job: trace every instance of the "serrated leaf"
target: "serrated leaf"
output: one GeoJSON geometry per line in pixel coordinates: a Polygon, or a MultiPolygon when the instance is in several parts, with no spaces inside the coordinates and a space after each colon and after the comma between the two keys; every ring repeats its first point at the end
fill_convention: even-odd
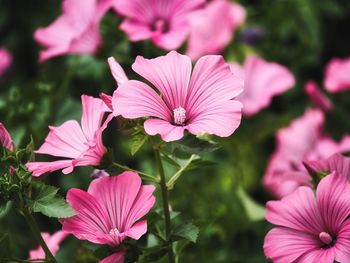
{"type": "Polygon", "coordinates": [[[140,133],[134,136],[133,136],[131,144],[131,155],[135,155],[141,148],[147,140],[148,136],[146,134],[140,133]]]}
{"type": "Polygon", "coordinates": [[[192,223],[190,222],[176,227],[173,232],[172,239],[175,241],[183,240],[184,239],[189,241],[195,243],[198,237],[199,232],[199,228],[192,223]]]}
{"type": "Polygon", "coordinates": [[[259,221],[264,219],[265,217],[265,207],[257,203],[241,188],[240,187],[237,191],[237,194],[241,201],[242,205],[243,205],[245,210],[248,217],[251,221],[259,221]]]}
{"type": "Polygon", "coordinates": [[[34,212],[39,212],[49,217],[60,218],[67,218],[72,216],[76,213],[65,200],[65,199],[57,194],[58,188],[51,186],[47,185],[40,183],[42,184],[35,184],[34,189],[35,193],[33,197],[32,208],[34,212]]]}

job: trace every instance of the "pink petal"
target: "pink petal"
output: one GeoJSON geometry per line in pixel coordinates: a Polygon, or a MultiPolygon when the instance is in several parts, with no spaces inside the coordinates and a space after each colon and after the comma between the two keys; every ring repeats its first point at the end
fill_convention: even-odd
{"type": "Polygon", "coordinates": [[[121,115],[126,118],[137,118],[149,116],[157,117],[163,119],[167,120],[171,120],[171,116],[169,111],[167,107],[159,95],[151,88],[147,85],[139,81],[131,80],[122,85],[114,92],[112,100],[113,110],[113,114],[116,116],[121,115]],[[129,103],[132,101],[134,103],[129,103]]]}
{"type": "Polygon", "coordinates": [[[147,134],[152,135],[160,134],[160,135],[162,139],[163,140],[167,142],[174,141],[181,139],[184,135],[185,126],[177,126],[173,125],[167,121],[156,119],[149,119],[144,122],[144,128],[147,134]]]}
{"type": "Polygon", "coordinates": [[[173,22],[173,27],[176,27],[176,30],[171,30],[167,33],[155,34],[152,35],[152,40],[156,46],[157,46],[163,49],[171,51],[172,50],[179,49],[186,39],[189,32],[189,27],[187,22],[183,21],[179,22],[173,22]]]}
{"type": "Polygon", "coordinates": [[[208,55],[210,56],[205,56],[199,59],[194,68],[188,92],[185,109],[189,111],[191,115],[190,118],[191,118],[204,110],[208,107],[233,99],[242,92],[244,83],[242,79],[239,78],[232,73],[228,64],[224,60],[222,56],[208,55]]]}
{"type": "Polygon", "coordinates": [[[95,142],[97,133],[100,129],[104,115],[104,114],[110,110],[101,99],[85,95],[81,95],[82,105],[82,116],[81,120],[82,128],[86,138],[89,142],[94,140],[95,142]]]}
{"type": "Polygon", "coordinates": [[[329,248],[323,249],[325,248],[320,248],[308,252],[303,255],[303,256],[299,258],[294,262],[299,263],[320,263],[318,262],[327,263],[333,263],[335,258],[335,252],[334,248],[329,248]]]}
{"type": "Polygon", "coordinates": [[[124,251],[121,251],[117,252],[105,258],[98,263],[124,263],[125,253],[124,251]]]}
{"type": "Polygon", "coordinates": [[[242,108],[243,104],[238,101],[234,100],[228,100],[228,101],[209,106],[201,112],[193,119],[190,120],[190,123],[187,128],[189,132],[196,135],[206,133],[210,134],[214,134],[221,137],[228,137],[237,129],[240,124],[242,114],[241,113],[242,108]]]}
{"type": "Polygon", "coordinates": [[[338,233],[336,242],[335,247],[335,260],[339,262],[350,262],[350,220],[348,219],[343,223],[339,232],[338,233]]]}
{"type": "Polygon", "coordinates": [[[331,172],[333,173],[322,179],[317,188],[317,200],[319,209],[325,225],[329,231],[333,234],[337,233],[340,229],[345,219],[349,216],[350,212],[350,186],[345,176],[340,175],[335,172],[331,172]]]}
{"type": "Polygon", "coordinates": [[[46,162],[30,162],[26,164],[26,167],[32,172],[32,176],[38,177],[46,173],[51,173],[51,172],[63,169],[68,173],[72,172],[73,168],[72,160],[58,160],[60,161],[46,162]]]}
{"type": "Polygon", "coordinates": [[[0,78],[10,66],[12,63],[12,57],[11,53],[4,48],[0,48],[0,78]]]}
{"type": "Polygon", "coordinates": [[[133,239],[138,240],[143,235],[147,232],[147,222],[148,221],[144,220],[133,225],[127,232],[127,236],[133,239]]]}
{"type": "Polygon", "coordinates": [[[11,137],[9,133],[3,124],[0,121],[0,146],[2,146],[10,150],[13,150],[14,145],[11,137]]]}
{"type": "Polygon", "coordinates": [[[75,120],[70,120],[61,125],[57,127],[49,126],[50,131],[44,143],[35,153],[47,154],[59,157],[78,158],[80,154],[88,149],[85,136],[82,131],[79,124],[75,120]]]}
{"type": "Polygon", "coordinates": [[[329,92],[338,92],[342,91],[347,90],[350,88],[350,58],[343,59],[335,58],[330,61],[326,67],[325,72],[325,74],[324,85],[329,92]]]}
{"type": "Polygon", "coordinates": [[[270,201],[267,203],[266,218],[270,223],[300,231],[318,236],[322,232],[324,228],[322,218],[317,205],[315,197],[312,191],[309,187],[304,187],[302,186],[289,195],[286,196],[279,201],[270,201]]]}
{"type": "Polygon", "coordinates": [[[67,196],[67,200],[76,212],[76,215],[70,218],[61,220],[62,224],[62,230],[72,234],[78,238],[78,239],[87,240],[94,243],[101,244],[112,244],[110,237],[109,232],[113,227],[109,217],[108,208],[101,206],[99,202],[95,197],[90,194],[79,189],[72,188],[68,191],[67,196]]]}
{"type": "Polygon", "coordinates": [[[128,77],[126,76],[125,72],[121,66],[113,57],[109,57],[108,59],[108,63],[113,76],[116,81],[118,86],[122,85],[123,84],[128,81],[128,77]]]}
{"type": "Polygon", "coordinates": [[[245,11],[243,7],[238,4],[223,0],[217,0],[208,3],[205,8],[195,12],[190,16],[190,22],[191,31],[188,45],[187,54],[194,60],[204,55],[213,54],[218,54],[231,40],[235,29],[245,20],[245,11]]]}
{"type": "Polygon", "coordinates": [[[322,93],[317,85],[314,81],[308,81],[305,85],[304,90],[305,88],[305,91],[308,95],[313,103],[314,103],[316,107],[320,108],[321,110],[328,111],[332,110],[333,106],[330,100],[322,93]]]}
{"type": "Polygon", "coordinates": [[[99,95],[99,96],[103,101],[109,109],[113,111],[112,100],[112,96],[110,96],[102,92],[99,95]]]}
{"type": "Polygon", "coordinates": [[[129,40],[132,41],[139,41],[151,38],[153,34],[153,33],[150,29],[150,27],[146,23],[138,21],[131,19],[126,19],[121,23],[120,28],[123,31],[127,34],[129,40]]]}
{"type": "Polygon", "coordinates": [[[180,54],[175,51],[170,51],[167,55],[158,57],[153,59],[146,59],[140,56],[137,57],[132,67],[134,71],[152,83],[160,92],[163,97],[166,104],[171,111],[181,106],[184,106],[191,74],[191,61],[189,57],[180,54]]]}
{"type": "MultiPolygon", "coordinates": [[[[309,253],[319,247],[319,240],[314,236],[304,232],[282,227],[278,227],[272,229],[266,236],[264,242],[264,252],[267,258],[271,259],[275,263],[283,263],[300,262],[296,260],[301,256],[309,253]]],[[[307,261],[309,263],[314,261],[307,261]]],[[[306,261],[302,261],[302,262],[306,263],[306,261]]]]}
{"type": "Polygon", "coordinates": [[[286,67],[276,63],[266,61],[256,56],[252,55],[246,59],[244,64],[245,76],[245,87],[244,91],[239,98],[242,102],[244,106],[243,111],[245,115],[252,115],[267,107],[271,102],[274,96],[282,94],[293,87],[295,84],[295,80],[293,75],[286,67]]]}

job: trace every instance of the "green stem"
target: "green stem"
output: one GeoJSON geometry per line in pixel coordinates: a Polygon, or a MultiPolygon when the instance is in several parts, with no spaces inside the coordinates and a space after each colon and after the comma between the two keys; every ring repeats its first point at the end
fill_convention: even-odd
{"type": "Polygon", "coordinates": [[[171,228],[171,223],[169,205],[169,194],[166,183],[166,180],[163,167],[159,149],[155,147],[155,150],[154,148],[157,165],[159,170],[160,178],[160,183],[161,191],[162,195],[163,207],[165,222],[165,229],[166,239],[169,243],[170,241],[168,252],[168,257],[169,263],[175,263],[175,259],[173,251],[172,244],[170,240],[171,228]]]}
{"type": "Polygon", "coordinates": [[[144,180],[149,181],[155,183],[159,183],[160,181],[160,179],[158,178],[156,178],[151,175],[134,169],[130,168],[127,166],[114,162],[113,161],[112,165],[123,170],[127,171],[131,171],[139,174],[144,180]]]}
{"type": "Polygon", "coordinates": [[[169,190],[172,190],[176,181],[188,167],[194,159],[196,157],[195,155],[191,155],[191,156],[188,160],[185,165],[180,168],[169,180],[166,185],[169,190]]]}
{"type": "Polygon", "coordinates": [[[35,237],[45,253],[46,260],[48,260],[48,262],[52,262],[57,263],[56,259],[55,259],[41,235],[39,227],[37,225],[35,220],[32,215],[28,210],[27,208],[24,208],[22,211],[35,237]]]}

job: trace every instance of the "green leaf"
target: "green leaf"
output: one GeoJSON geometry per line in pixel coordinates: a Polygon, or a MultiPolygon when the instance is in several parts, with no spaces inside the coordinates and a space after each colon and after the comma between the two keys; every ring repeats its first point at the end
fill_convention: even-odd
{"type": "Polygon", "coordinates": [[[39,212],[49,217],[60,218],[67,218],[73,216],[75,213],[68,203],[62,197],[57,194],[58,188],[40,183],[34,184],[34,188],[35,192],[32,205],[33,212],[39,212]]]}
{"type": "Polygon", "coordinates": [[[249,219],[252,221],[259,221],[264,219],[265,217],[265,208],[261,205],[257,203],[245,192],[243,188],[240,188],[237,190],[237,194],[240,199],[243,206],[249,219]]]}
{"type": "Polygon", "coordinates": [[[11,202],[9,201],[5,202],[0,204],[0,218],[6,215],[9,210],[11,206],[11,202]]]}
{"type": "Polygon", "coordinates": [[[190,242],[187,240],[181,240],[175,243],[175,253],[178,258],[179,256],[183,250],[190,242]]]}
{"type": "Polygon", "coordinates": [[[176,227],[175,228],[173,232],[172,239],[175,241],[183,240],[184,239],[189,241],[195,243],[198,237],[199,232],[199,228],[196,226],[191,222],[185,224],[183,224],[176,227]]]}
{"type": "Polygon", "coordinates": [[[131,155],[135,155],[141,148],[147,140],[148,136],[146,134],[142,133],[138,133],[137,135],[133,136],[131,144],[131,155]]]}

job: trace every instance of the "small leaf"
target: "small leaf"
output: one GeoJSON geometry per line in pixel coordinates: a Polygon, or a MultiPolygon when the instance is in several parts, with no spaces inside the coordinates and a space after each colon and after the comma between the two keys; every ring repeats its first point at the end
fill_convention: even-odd
{"type": "Polygon", "coordinates": [[[34,185],[34,192],[35,190],[32,206],[33,212],[40,212],[45,215],[49,217],[62,218],[67,218],[72,216],[76,213],[74,211],[70,206],[62,197],[57,194],[58,188],[40,183],[34,185]]]}
{"type": "Polygon", "coordinates": [[[175,243],[175,253],[177,256],[178,257],[186,246],[190,243],[188,240],[181,240],[175,243]]]}
{"type": "Polygon", "coordinates": [[[138,133],[137,135],[133,136],[131,144],[131,155],[135,155],[141,148],[147,140],[148,136],[146,134],[142,133],[138,133]]]}
{"type": "Polygon", "coordinates": [[[237,194],[241,201],[243,206],[244,206],[246,213],[248,217],[251,221],[259,221],[264,219],[265,217],[265,208],[261,205],[257,203],[241,188],[240,187],[237,191],[237,194]]]}
{"type": "Polygon", "coordinates": [[[180,225],[175,228],[172,236],[174,241],[184,240],[182,239],[184,239],[189,241],[195,243],[198,237],[199,232],[199,228],[192,223],[190,223],[192,222],[181,225],[180,225]]]}

